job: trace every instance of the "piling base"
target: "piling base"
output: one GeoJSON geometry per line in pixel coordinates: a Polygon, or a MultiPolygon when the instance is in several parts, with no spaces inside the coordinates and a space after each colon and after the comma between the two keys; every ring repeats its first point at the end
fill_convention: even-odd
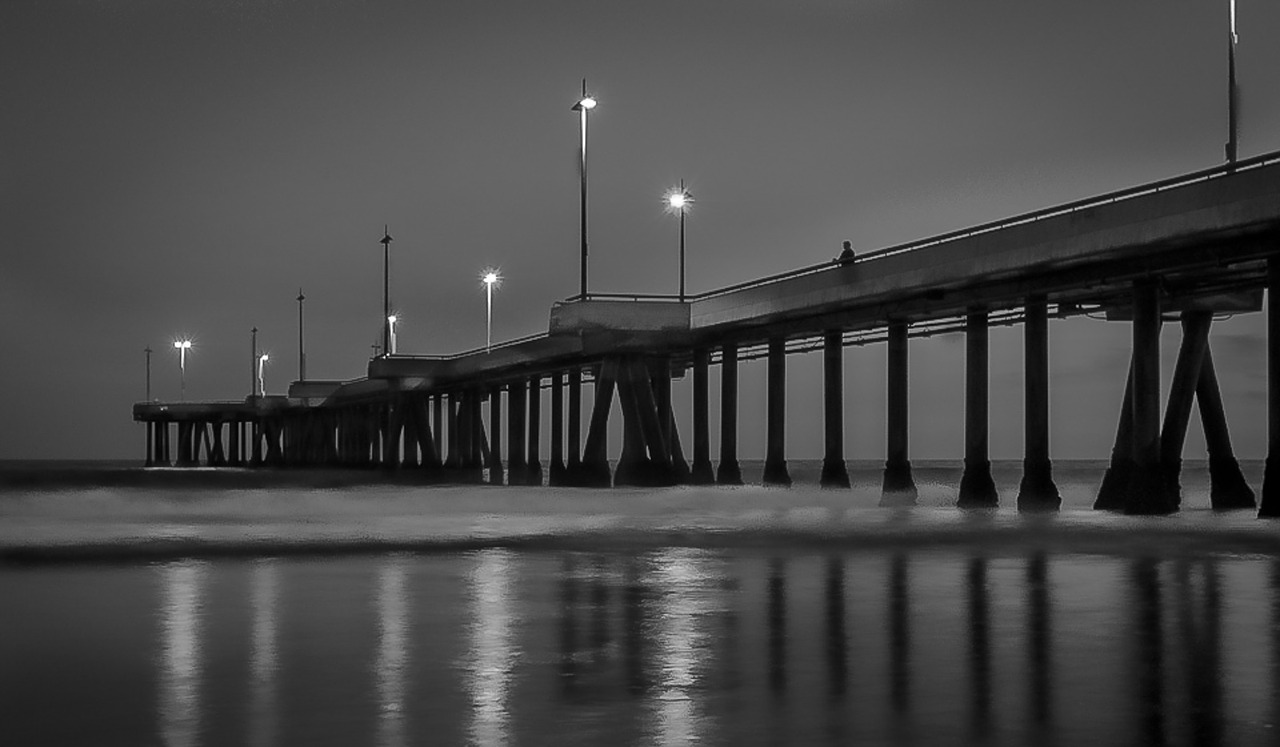
{"type": "Polygon", "coordinates": [[[563,463],[559,462],[553,460],[549,466],[548,470],[547,485],[554,487],[568,485],[567,471],[563,463]]]}
{"type": "Polygon", "coordinates": [[[1132,469],[1124,504],[1124,513],[1130,515],[1167,515],[1177,511],[1177,507],[1169,498],[1169,493],[1164,480],[1165,474],[1160,465],[1139,465],[1135,464],[1132,469]]]}
{"type": "Polygon", "coordinates": [[[1052,475],[1052,467],[1050,462],[1041,460],[1036,461],[1024,460],[1024,473],[1021,481],[1017,498],[1017,508],[1020,512],[1055,511],[1060,510],[1061,498],[1052,475]]]}
{"type": "Polygon", "coordinates": [[[710,460],[695,461],[692,466],[690,477],[690,483],[696,485],[707,485],[716,483],[714,471],[710,460]]]}
{"type": "Polygon", "coordinates": [[[895,462],[886,462],[883,478],[880,506],[885,507],[912,506],[917,504],[918,492],[912,476],[911,465],[909,461],[895,462]]]}
{"type": "Polygon", "coordinates": [[[1256,496],[1243,476],[1236,457],[1209,459],[1209,470],[1211,482],[1211,505],[1214,510],[1253,508],[1257,506],[1256,496]]]}
{"type": "Polygon", "coordinates": [[[543,482],[543,470],[541,464],[535,461],[527,464],[524,475],[523,484],[529,486],[541,486],[543,482]]]}
{"type": "Polygon", "coordinates": [[[721,461],[718,467],[716,475],[716,482],[721,485],[740,486],[744,484],[742,478],[740,466],[736,459],[728,461],[721,461]]]}
{"type": "Polygon", "coordinates": [[[766,462],[761,483],[766,486],[783,487],[790,487],[792,483],[785,460],[774,460],[766,462]]]}
{"type": "Polygon", "coordinates": [[[618,486],[649,487],[670,487],[679,483],[674,469],[649,459],[643,459],[625,463],[619,463],[613,478],[613,485],[618,486]]]}
{"type": "Polygon", "coordinates": [[[1261,518],[1269,518],[1280,517],[1280,457],[1274,456],[1268,456],[1265,462],[1264,476],[1261,499],[1258,515],[1261,518]]]}
{"type": "Polygon", "coordinates": [[[993,508],[998,506],[998,495],[991,472],[989,460],[966,460],[964,473],[961,480],[957,505],[961,508],[993,508]]]}
{"type": "Polygon", "coordinates": [[[1163,474],[1162,481],[1167,503],[1175,508],[1180,508],[1182,496],[1182,490],[1180,481],[1182,462],[1181,458],[1162,458],[1161,469],[1163,474]]]}
{"type": "Polygon", "coordinates": [[[577,468],[567,470],[567,478],[566,485],[572,487],[599,488],[612,486],[612,475],[608,463],[594,463],[583,461],[577,468]]]}
{"type": "Polygon", "coordinates": [[[851,484],[848,474],[846,464],[843,459],[836,460],[824,459],[820,481],[820,485],[825,488],[849,488],[851,484]]]}
{"type": "Polygon", "coordinates": [[[1125,509],[1127,491],[1135,466],[1131,460],[1123,459],[1113,459],[1105,473],[1093,506],[1095,510],[1120,511],[1125,509]]]}

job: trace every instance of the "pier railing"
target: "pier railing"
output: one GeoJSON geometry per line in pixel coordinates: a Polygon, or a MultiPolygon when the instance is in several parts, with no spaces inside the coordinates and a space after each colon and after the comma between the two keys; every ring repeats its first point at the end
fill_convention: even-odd
{"type": "MultiPolygon", "coordinates": [[[[826,271],[838,266],[874,261],[960,239],[1043,220],[1103,205],[1122,201],[1273,164],[1280,161],[1280,151],[1274,151],[1247,159],[1149,183],[1127,188],[962,229],[923,238],[860,254],[855,259],[846,261],[830,260],[788,271],[696,294],[686,294],[685,301],[695,301],[716,297],[826,271]]],[[[673,295],[588,293],[585,299],[677,300],[673,295]]],[[[583,296],[577,295],[565,300],[571,302],[583,300],[583,296]]]]}

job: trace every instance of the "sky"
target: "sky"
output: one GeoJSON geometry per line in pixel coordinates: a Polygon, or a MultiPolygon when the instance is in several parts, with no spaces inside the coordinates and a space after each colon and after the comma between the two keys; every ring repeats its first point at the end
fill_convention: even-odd
{"type": "MultiPolygon", "coordinates": [[[[578,293],[578,119],[571,109],[584,77],[599,102],[590,119],[590,289],[601,292],[674,293],[678,282],[676,219],[663,211],[662,192],[683,178],[697,200],[687,222],[689,292],[696,293],[829,259],[846,238],[865,251],[1220,164],[1226,135],[1227,0],[1079,0],[1069,3],[918,0],[523,0],[2,0],[0,9],[0,257],[0,458],[142,458],[143,433],[129,409],[145,397],[145,347],[152,347],[152,396],[179,398],[176,338],[191,337],[185,390],[189,400],[241,399],[249,393],[251,327],[272,358],[265,372],[268,393],[281,393],[297,375],[297,291],[305,291],[309,377],[359,378],[380,334],[383,225],[391,229],[391,292],[401,353],[451,353],[483,346],[486,320],[480,270],[499,266],[505,281],[494,297],[495,341],[546,331],[551,303],[578,293]]],[[[1114,432],[1131,337],[1127,324],[1082,319],[1051,324],[1053,451],[1060,458],[1106,458],[1114,432]]],[[[1280,149],[1280,4],[1238,0],[1241,158],[1280,149]]],[[[959,458],[963,448],[963,336],[912,342],[912,457],[959,458]]],[[[1261,314],[1216,323],[1212,341],[1237,450],[1242,457],[1264,457],[1265,369],[1261,314]]],[[[875,345],[846,354],[847,456],[884,458],[884,350],[875,345]]],[[[1008,327],[992,332],[992,457],[1020,458],[1022,439],[1021,330],[1008,327]]],[[[790,358],[788,452],[797,458],[821,456],[820,354],[790,358]]],[[[742,368],[741,456],[763,455],[763,363],[742,368]]],[[[1164,333],[1166,383],[1177,346],[1176,329],[1164,333]]],[[[1187,455],[1204,454],[1198,426],[1192,425],[1187,455]]],[[[677,384],[677,402],[688,401],[688,379],[677,384]]]]}

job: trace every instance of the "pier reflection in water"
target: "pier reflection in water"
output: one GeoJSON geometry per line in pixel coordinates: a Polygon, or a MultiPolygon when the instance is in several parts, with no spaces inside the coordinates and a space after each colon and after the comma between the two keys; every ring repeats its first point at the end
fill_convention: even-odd
{"type": "MultiPolygon", "coordinates": [[[[122,588],[150,577],[154,644],[146,651],[126,649],[116,655],[152,666],[119,667],[107,688],[87,696],[92,680],[64,689],[54,672],[75,672],[75,625],[25,628],[25,639],[3,638],[6,731],[20,743],[213,744],[239,735],[248,744],[316,743],[619,744],[831,744],[860,740],[888,744],[1268,744],[1275,732],[1280,686],[1280,564],[1270,557],[1204,553],[1160,559],[1139,553],[1075,555],[1043,552],[883,551],[667,548],[628,553],[486,550],[469,553],[321,559],[176,561],[136,568],[137,576],[103,567],[103,581],[121,588],[120,600],[139,599],[122,588]],[[21,705],[50,700],[71,724],[79,714],[127,704],[135,692],[153,692],[153,732],[99,731],[96,737],[42,722],[50,711],[21,705]]],[[[0,569],[20,604],[40,596],[57,608],[57,587],[24,582],[37,570],[0,569]]]]}

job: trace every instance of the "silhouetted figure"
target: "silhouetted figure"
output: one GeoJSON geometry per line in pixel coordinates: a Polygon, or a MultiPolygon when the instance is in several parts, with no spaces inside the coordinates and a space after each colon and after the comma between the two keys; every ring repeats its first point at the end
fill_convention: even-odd
{"type": "Polygon", "coordinates": [[[842,246],[842,250],[836,261],[843,264],[843,263],[852,262],[855,258],[855,253],[849,240],[844,240],[842,246]]]}

